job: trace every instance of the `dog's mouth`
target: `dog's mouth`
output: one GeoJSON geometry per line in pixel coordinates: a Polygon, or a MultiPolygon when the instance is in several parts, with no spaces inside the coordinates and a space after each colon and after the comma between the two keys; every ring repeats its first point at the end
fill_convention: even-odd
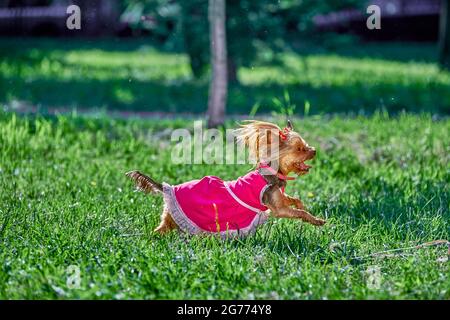
{"type": "Polygon", "coordinates": [[[309,170],[313,167],[307,164],[303,161],[304,162],[299,162],[295,163],[295,167],[297,172],[301,174],[305,174],[309,172],[309,170]]]}

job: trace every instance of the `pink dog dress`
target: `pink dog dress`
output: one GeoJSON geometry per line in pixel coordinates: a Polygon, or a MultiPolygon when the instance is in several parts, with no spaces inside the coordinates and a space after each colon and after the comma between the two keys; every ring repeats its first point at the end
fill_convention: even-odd
{"type": "Polygon", "coordinates": [[[259,171],[255,170],[233,181],[224,181],[214,176],[206,176],[200,180],[196,180],[173,186],[163,183],[163,189],[164,199],[173,219],[182,230],[190,234],[207,233],[218,233],[222,236],[245,236],[255,231],[257,227],[267,221],[268,215],[265,211],[269,209],[261,202],[264,192],[269,186],[259,171]]]}

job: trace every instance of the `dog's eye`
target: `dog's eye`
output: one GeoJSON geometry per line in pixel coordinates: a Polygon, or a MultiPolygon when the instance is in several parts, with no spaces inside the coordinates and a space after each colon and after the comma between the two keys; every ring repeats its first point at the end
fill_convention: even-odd
{"type": "Polygon", "coordinates": [[[296,149],[300,152],[303,152],[304,150],[304,148],[303,147],[299,147],[296,149]]]}

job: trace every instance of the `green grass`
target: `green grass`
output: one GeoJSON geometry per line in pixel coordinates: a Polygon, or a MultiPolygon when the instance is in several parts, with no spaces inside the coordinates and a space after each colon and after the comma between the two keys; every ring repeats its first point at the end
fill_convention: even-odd
{"type": "MultiPolygon", "coordinates": [[[[187,56],[181,53],[160,51],[143,40],[72,40],[68,41],[44,39],[0,39],[0,102],[13,105],[17,101],[35,106],[43,110],[50,108],[96,108],[118,110],[185,112],[201,113],[206,110],[208,87],[207,78],[197,80],[192,77],[187,56]]],[[[248,114],[255,102],[261,105],[260,112],[268,112],[273,98],[282,96],[285,89],[289,92],[293,102],[298,106],[297,113],[302,114],[306,100],[311,104],[311,114],[330,113],[371,113],[382,108],[394,113],[403,110],[450,114],[450,73],[440,71],[436,63],[436,46],[426,44],[395,44],[343,44],[332,50],[312,46],[302,47],[294,52],[276,53],[261,49],[258,57],[251,66],[239,70],[240,84],[230,86],[228,112],[248,114]]]]}
{"type": "Polygon", "coordinates": [[[286,192],[300,196],[315,215],[327,218],[328,224],[320,229],[298,221],[271,220],[247,239],[223,241],[213,237],[191,237],[175,233],[163,238],[151,232],[158,222],[163,199],[133,192],[131,184],[123,174],[128,170],[138,168],[159,180],[174,184],[207,175],[217,175],[230,180],[250,169],[246,166],[171,165],[168,128],[193,126],[188,120],[123,120],[104,117],[95,118],[71,116],[26,118],[0,112],[0,299],[141,298],[177,298],[354,299],[377,298],[450,299],[449,265],[446,246],[403,251],[403,255],[361,259],[356,258],[389,249],[407,247],[434,240],[450,238],[449,182],[449,120],[433,118],[427,115],[400,115],[392,119],[380,112],[369,118],[310,117],[293,122],[308,142],[319,149],[312,173],[289,184],[286,192]],[[81,274],[81,288],[69,289],[66,284],[69,265],[79,266],[81,274]],[[367,286],[369,268],[380,268],[381,286],[378,290],[367,286]]]}

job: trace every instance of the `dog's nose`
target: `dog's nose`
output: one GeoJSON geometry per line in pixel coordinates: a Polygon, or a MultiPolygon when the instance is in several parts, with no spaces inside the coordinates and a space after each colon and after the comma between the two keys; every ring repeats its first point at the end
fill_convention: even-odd
{"type": "Polygon", "coordinates": [[[316,149],[312,147],[310,150],[313,155],[315,156],[316,154],[316,149]]]}

